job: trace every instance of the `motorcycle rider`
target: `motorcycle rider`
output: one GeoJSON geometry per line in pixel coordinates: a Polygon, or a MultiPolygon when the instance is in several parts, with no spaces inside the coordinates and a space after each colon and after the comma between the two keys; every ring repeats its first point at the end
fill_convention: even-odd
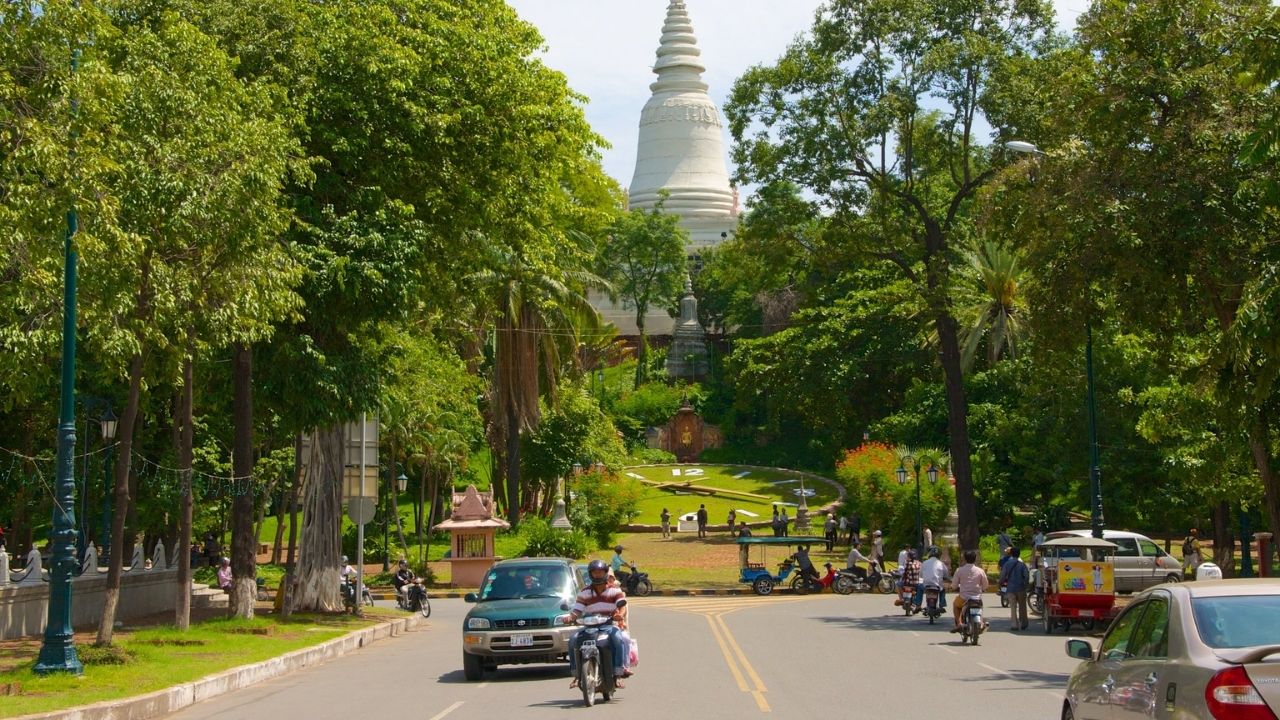
{"type": "Polygon", "coordinates": [[[940,549],[936,546],[930,546],[927,551],[927,560],[922,564],[921,573],[921,580],[924,588],[933,587],[939,589],[939,607],[944,609],[946,600],[945,595],[945,584],[949,577],[949,573],[947,568],[940,558],[940,549]]]}
{"type": "MultiPolygon", "coordinates": [[[[569,615],[572,623],[585,614],[595,614],[615,616],[619,610],[617,602],[626,598],[624,593],[619,586],[609,586],[609,567],[603,560],[595,559],[588,564],[588,573],[590,584],[579,592],[569,615]]],[[[623,647],[622,639],[615,625],[604,626],[609,636],[609,642],[613,657],[615,682],[618,688],[624,687],[621,679],[629,674],[625,666],[628,648],[623,647]]],[[[580,645],[589,637],[590,633],[580,631],[571,638],[569,655],[571,672],[575,675],[569,687],[574,688],[578,686],[576,671],[580,645]]]]}
{"type": "Polygon", "coordinates": [[[628,582],[630,573],[624,571],[623,568],[629,567],[630,563],[623,558],[622,554],[624,547],[620,544],[614,546],[614,554],[610,563],[610,567],[613,574],[624,589],[629,587],[628,582]]]}
{"type": "Polygon", "coordinates": [[[956,594],[953,604],[954,621],[955,625],[951,632],[956,633],[961,632],[962,616],[967,600],[980,600],[983,592],[988,588],[989,581],[985,571],[977,565],[978,555],[977,550],[966,550],[963,555],[965,563],[955,571],[952,581],[956,594]]]}
{"type": "Polygon", "coordinates": [[[797,546],[797,550],[791,557],[795,560],[801,575],[813,581],[818,581],[818,574],[809,556],[807,544],[801,544],[797,546]]]}
{"type": "Polygon", "coordinates": [[[407,587],[415,582],[416,576],[410,568],[406,560],[402,559],[399,562],[398,568],[393,578],[393,583],[397,596],[398,601],[403,605],[407,607],[407,587]]]}
{"type": "Polygon", "coordinates": [[[873,560],[860,553],[860,548],[861,542],[855,538],[847,558],[847,571],[863,579],[867,578],[867,571],[856,565],[859,561],[868,563],[869,568],[873,560]]]}
{"type": "Polygon", "coordinates": [[[903,565],[902,588],[913,590],[911,601],[917,613],[921,606],[923,598],[922,567],[915,549],[907,549],[906,563],[903,565]]]}
{"type": "Polygon", "coordinates": [[[341,565],[343,566],[340,572],[340,578],[345,580],[349,577],[355,577],[356,572],[352,565],[349,562],[348,556],[344,555],[341,558],[341,565]]]}

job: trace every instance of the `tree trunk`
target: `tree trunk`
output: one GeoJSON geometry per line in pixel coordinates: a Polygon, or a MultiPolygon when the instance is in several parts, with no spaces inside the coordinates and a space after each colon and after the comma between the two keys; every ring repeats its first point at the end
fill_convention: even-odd
{"type": "Polygon", "coordinates": [[[283,489],[278,501],[277,510],[275,516],[277,523],[276,531],[273,541],[273,548],[271,558],[271,563],[278,566],[281,562],[282,556],[282,551],[283,535],[285,527],[285,509],[290,494],[288,489],[283,489]]]}
{"type": "Polygon", "coordinates": [[[644,319],[647,309],[642,310],[637,306],[637,311],[636,322],[639,335],[639,340],[637,350],[637,363],[636,372],[634,380],[634,386],[638,388],[647,378],[647,368],[648,350],[644,319]]]}
{"type": "Polygon", "coordinates": [[[431,529],[438,521],[436,514],[436,501],[439,491],[439,472],[432,472],[428,490],[427,521],[427,533],[425,541],[424,554],[424,558],[429,562],[430,554],[429,550],[431,535],[431,529]]]}
{"type": "Polygon", "coordinates": [[[231,555],[233,582],[231,597],[231,608],[234,618],[253,619],[256,599],[256,568],[257,538],[254,534],[255,499],[253,475],[252,349],[246,343],[236,343],[233,352],[233,438],[232,457],[233,475],[232,550],[231,555]]]}
{"type": "Polygon", "coordinates": [[[302,435],[298,434],[294,439],[295,458],[294,473],[288,494],[289,526],[289,538],[285,574],[280,590],[281,596],[279,603],[282,617],[287,619],[292,611],[291,598],[293,594],[292,590],[296,581],[295,560],[297,533],[297,513],[300,488],[303,469],[302,446],[302,435]]]}
{"type": "Polygon", "coordinates": [[[508,495],[507,502],[507,519],[513,529],[519,523],[521,478],[520,461],[520,441],[519,420],[513,403],[507,403],[506,414],[506,487],[508,495]]]}
{"type": "Polygon", "coordinates": [[[180,427],[178,437],[180,488],[178,563],[175,610],[175,626],[182,631],[189,629],[192,577],[190,545],[193,538],[193,500],[192,493],[193,439],[193,359],[190,354],[184,359],[182,371],[183,384],[175,418],[175,425],[180,427]]]}
{"type": "Polygon", "coordinates": [[[339,596],[339,562],[341,554],[341,532],[342,520],[341,497],[345,444],[345,427],[340,423],[313,434],[304,491],[301,544],[299,551],[296,592],[291,599],[293,609],[335,613],[343,608],[339,596]]]}
{"type": "Polygon", "coordinates": [[[962,550],[979,548],[979,532],[975,497],[971,471],[970,454],[970,441],[967,426],[967,404],[965,395],[956,321],[949,312],[943,310],[937,315],[936,328],[938,333],[942,368],[944,373],[948,418],[949,447],[952,471],[955,477],[955,488],[959,530],[958,539],[962,550]]]}
{"type": "Polygon", "coordinates": [[[112,644],[116,612],[119,603],[120,585],[124,554],[124,528],[126,512],[130,502],[129,481],[134,431],[139,410],[141,386],[143,379],[143,359],[140,353],[131,358],[129,392],[124,412],[118,423],[118,435],[121,439],[116,460],[114,492],[115,511],[112,520],[111,554],[104,596],[104,603],[95,644],[101,646],[112,644]]]}
{"type": "Polygon", "coordinates": [[[1270,442],[1269,418],[1265,409],[1260,407],[1255,412],[1254,421],[1250,424],[1249,437],[1249,446],[1265,492],[1265,504],[1271,532],[1275,533],[1280,539],[1280,480],[1275,469],[1270,442]]]}
{"type": "Polygon", "coordinates": [[[1222,571],[1225,578],[1235,577],[1235,538],[1231,523],[1232,515],[1227,501],[1221,501],[1214,508],[1212,521],[1213,529],[1213,561],[1222,571]]]}

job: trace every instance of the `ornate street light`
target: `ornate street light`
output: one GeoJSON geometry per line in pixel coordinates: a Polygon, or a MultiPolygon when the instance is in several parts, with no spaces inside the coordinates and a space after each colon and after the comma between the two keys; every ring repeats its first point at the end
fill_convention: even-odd
{"type": "MultiPolygon", "coordinates": [[[[1092,330],[1091,318],[1086,314],[1086,364],[1087,398],[1090,469],[1089,475],[1090,481],[1091,535],[1096,538],[1102,538],[1105,525],[1103,511],[1099,449],[1098,448],[1094,375],[1093,371],[1092,330]]],[[[1013,140],[1005,143],[1005,147],[1014,152],[1042,156],[1046,154],[1031,143],[1023,141],[1013,140]]]]}
{"type": "MultiPolygon", "coordinates": [[[[899,468],[895,472],[899,485],[905,485],[908,475],[906,465],[910,464],[914,471],[916,499],[916,531],[915,535],[917,551],[923,554],[923,540],[922,507],[920,477],[920,468],[913,456],[907,455],[902,458],[899,468]]],[[[930,484],[936,484],[939,473],[938,467],[931,462],[927,474],[930,484]]]]}

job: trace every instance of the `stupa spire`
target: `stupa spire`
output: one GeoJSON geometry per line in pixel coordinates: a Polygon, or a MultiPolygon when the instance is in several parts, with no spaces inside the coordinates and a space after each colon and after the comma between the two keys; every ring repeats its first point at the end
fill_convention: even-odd
{"type": "Polygon", "coordinates": [[[641,115],[636,169],[630,188],[630,205],[634,208],[653,208],[664,189],[670,195],[663,206],[667,211],[680,216],[694,247],[717,244],[723,234],[735,225],[734,196],[728,180],[722,135],[723,127],[720,112],[710,97],[702,76],[706,69],[685,0],[670,0],[653,70],[658,79],[650,85],[652,94],[641,115]]]}

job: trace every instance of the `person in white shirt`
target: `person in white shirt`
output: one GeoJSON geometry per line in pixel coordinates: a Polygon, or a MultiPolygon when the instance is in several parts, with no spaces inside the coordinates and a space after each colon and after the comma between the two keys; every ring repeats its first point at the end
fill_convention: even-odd
{"type": "Polygon", "coordinates": [[[961,618],[967,600],[981,599],[982,593],[988,588],[989,580],[985,571],[977,565],[978,552],[974,550],[965,550],[964,555],[965,564],[956,570],[952,581],[956,591],[956,597],[953,604],[955,626],[951,632],[961,632],[961,618]]]}
{"type": "Polygon", "coordinates": [[[847,569],[854,574],[862,578],[866,579],[866,571],[862,568],[857,566],[857,562],[865,562],[870,566],[872,560],[864,555],[860,551],[860,543],[855,539],[847,559],[847,569]]]}

